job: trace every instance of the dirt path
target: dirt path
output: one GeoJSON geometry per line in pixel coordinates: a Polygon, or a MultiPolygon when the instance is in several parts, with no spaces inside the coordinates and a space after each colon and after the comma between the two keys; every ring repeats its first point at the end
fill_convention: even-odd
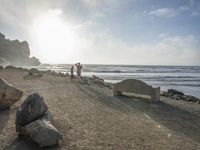
{"type": "MultiPolygon", "coordinates": [[[[37,145],[23,138],[17,138],[14,123],[16,110],[27,96],[28,95],[34,92],[38,92],[44,97],[49,109],[54,115],[55,125],[63,135],[64,139],[60,142],[60,146],[51,148],[52,149],[96,149],[117,149],[121,150],[126,149],[150,149],[154,150],[167,149],[179,149],[183,150],[194,149],[200,149],[200,120],[197,114],[178,107],[167,102],[162,101],[158,104],[151,104],[142,100],[129,97],[112,97],[112,91],[106,88],[101,88],[93,86],[89,86],[84,84],[78,80],[71,80],[67,78],[49,76],[45,76],[41,78],[29,79],[22,78],[27,74],[24,72],[4,70],[0,71],[0,75],[15,86],[23,89],[24,93],[22,100],[14,105],[10,110],[2,111],[0,113],[0,118],[1,122],[0,129],[0,142],[1,148],[13,150],[34,149],[39,149],[37,145]]],[[[197,111],[199,111],[200,107],[197,107],[197,111]]]]}

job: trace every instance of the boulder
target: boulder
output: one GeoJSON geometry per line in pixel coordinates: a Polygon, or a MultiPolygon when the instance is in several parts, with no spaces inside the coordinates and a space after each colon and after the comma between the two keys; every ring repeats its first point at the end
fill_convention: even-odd
{"type": "Polygon", "coordinates": [[[171,93],[173,95],[182,95],[183,96],[185,94],[181,92],[174,89],[168,89],[168,93],[171,93]]]}
{"type": "Polygon", "coordinates": [[[28,71],[29,75],[38,76],[43,76],[43,73],[37,69],[36,68],[32,68],[28,71]]]}
{"type": "Polygon", "coordinates": [[[7,69],[18,69],[16,67],[11,65],[8,65],[4,68],[7,69]]]}
{"type": "Polygon", "coordinates": [[[61,133],[50,123],[51,122],[44,119],[41,119],[34,121],[26,125],[21,128],[21,132],[22,134],[30,136],[35,142],[39,144],[40,147],[47,147],[52,146],[58,144],[58,141],[62,139],[62,137],[61,133]]]}
{"type": "Polygon", "coordinates": [[[4,79],[0,78],[0,109],[4,109],[8,108],[13,105],[13,104],[21,99],[23,94],[23,91],[7,83],[4,79]]]}
{"type": "Polygon", "coordinates": [[[43,116],[43,115],[47,110],[47,106],[44,101],[43,97],[38,94],[39,93],[35,93],[30,95],[26,99],[21,106],[17,111],[16,116],[16,123],[15,121],[16,127],[16,131],[19,131],[20,127],[29,123],[43,116]]]}

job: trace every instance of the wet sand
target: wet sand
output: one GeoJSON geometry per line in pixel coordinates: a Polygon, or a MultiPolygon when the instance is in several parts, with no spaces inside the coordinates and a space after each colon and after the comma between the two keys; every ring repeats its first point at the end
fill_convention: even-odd
{"type": "Polygon", "coordinates": [[[0,110],[0,149],[13,150],[27,150],[40,149],[37,144],[26,138],[22,137],[18,137],[15,131],[15,117],[16,111],[28,95],[37,92],[43,96],[50,110],[54,116],[54,125],[63,135],[63,139],[58,146],[44,149],[80,150],[81,149],[87,150],[88,149],[96,150],[100,149],[105,150],[116,149],[114,150],[143,149],[150,149],[154,150],[169,149],[173,150],[178,149],[183,150],[196,149],[200,149],[200,105],[193,103],[181,101],[178,101],[162,97],[160,102],[156,104],[150,103],[148,101],[127,96],[123,96],[113,97],[111,89],[104,87],[100,87],[97,85],[87,85],[79,79],[72,79],[65,77],[56,77],[52,75],[44,75],[43,77],[27,78],[28,72],[10,69],[0,70],[0,76],[13,85],[23,90],[24,92],[23,98],[12,106],[9,110],[0,110]]]}

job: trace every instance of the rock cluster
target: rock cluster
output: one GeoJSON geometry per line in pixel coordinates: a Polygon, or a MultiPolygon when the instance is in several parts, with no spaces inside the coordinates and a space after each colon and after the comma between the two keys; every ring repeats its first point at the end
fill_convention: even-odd
{"type": "Polygon", "coordinates": [[[69,77],[69,74],[68,73],[64,73],[52,71],[50,70],[42,71],[35,68],[31,68],[30,70],[27,70],[30,76],[31,75],[40,76],[47,75],[51,75],[57,77],[69,77]]]}
{"type": "Polygon", "coordinates": [[[82,77],[83,82],[84,82],[89,85],[97,85],[101,87],[106,87],[111,89],[112,88],[112,84],[110,83],[105,82],[104,79],[98,77],[94,75],[91,77],[85,77],[87,76],[82,77]]]}
{"type": "Polygon", "coordinates": [[[7,83],[4,79],[0,78],[0,109],[4,109],[8,108],[14,104],[16,102],[20,100],[23,94],[23,91],[7,83]]]}
{"type": "Polygon", "coordinates": [[[4,35],[0,33],[0,64],[5,66],[6,65],[11,64],[9,65],[26,66],[30,66],[28,65],[35,66],[40,65],[40,60],[35,57],[30,57],[30,51],[28,42],[25,41],[21,42],[17,40],[10,40],[5,38],[5,35],[4,35]]]}
{"type": "Polygon", "coordinates": [[[197,98],[193,96],[187,95],[186,95],[183,93],[174,89],[168,89],[168,91],[165,91],[160,94],[163,96],[168,97],[172,99],[181,100],[187,101],[194,102],[198,104],[200,104],[200,99],[197,98]]]}
{"type": "Polygon", "coordinates": [[[58,141],[63,138],[62,137],[61,133],[54,127],[52,123],[53,119],[53,115],[48,111],[48,108],[44,101],[43,97],[38,94],[39,93],[35,93],[28,96],[21,106],[17,111],[15,125],[16,123],[16,131],[20,133],[18,134],[26,135],[32,138],[35,142],[39,144],[40,147],[47,147],[52,146],[58,144],[58,141]]]}

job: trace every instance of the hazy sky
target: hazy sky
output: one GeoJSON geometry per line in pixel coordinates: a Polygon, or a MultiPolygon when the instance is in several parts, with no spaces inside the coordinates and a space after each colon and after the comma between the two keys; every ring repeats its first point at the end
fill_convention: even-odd
{"type": "Polygon", "coordinates": [[[31,55],[38,57],[44,63],[74,63],[78,61],[83,63],[102,64],[128,64],[159,65],[200,65],[200,0],[0,0],[0,30],[7,38],[25,40],[29,42],[31,51],[31,55]]]}

